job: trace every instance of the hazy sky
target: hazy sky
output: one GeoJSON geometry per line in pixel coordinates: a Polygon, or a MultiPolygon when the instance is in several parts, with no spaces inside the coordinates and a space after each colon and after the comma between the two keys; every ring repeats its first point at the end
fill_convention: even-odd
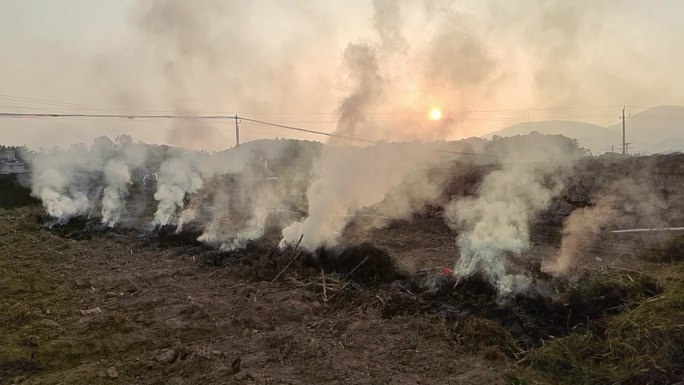
{"type": "MultiPolygon", "coordinates": [[[[347,101],[362,117],[354,131],[358,136],[388,140],[454,138],[482,135],[520,121],[564,118],[609,125],[617,122],[618,105],[629,105],[633,111],[661,104],[684,105],[684,2],[676,0],[632,1],[447,1],[437,0],[415,1],[337,1],[101,0],[0,0],[0,111],[24,112],[149,113],[226,113],[325,131],[336,130],[339,108],[347,101]],[[437,123],[426,119],[432,106],[442,107],[444,118],[437,123]]],[[[0,142],[41,147],[91,141],[94,136],[128,133],[138,140],[214,150],[234,145],[233,122],[73,119],[0,119],[0,142]]],[[[314,138],[244,122],[242,136],[247,140],[262,137],[288,136],[314,138]]]]}

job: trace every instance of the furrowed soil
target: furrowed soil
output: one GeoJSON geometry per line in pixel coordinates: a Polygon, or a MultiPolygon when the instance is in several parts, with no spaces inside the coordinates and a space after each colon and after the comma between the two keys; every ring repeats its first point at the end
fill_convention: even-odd
{"type": "Polygon", "coordinates": [[[0,383],[36,384],[220,384],[249,383],[266,384],[355,383],[436,384],[440,383],[501,384],[511,361],[505,358],[488,359],[457,342],[449,320],[432,313],[382,316],[390,286],[371,290],[333,273],[312,267],[287,269],[275,282],[271,282],[286,263],[268,269],[267,262],[238,262],[212,266],[197,261],[202,257],[202,249],[164,246],[131,233],[112,231],[77,237],[40,226],[41,207],[31,206],[0,211],[0,383]]]}

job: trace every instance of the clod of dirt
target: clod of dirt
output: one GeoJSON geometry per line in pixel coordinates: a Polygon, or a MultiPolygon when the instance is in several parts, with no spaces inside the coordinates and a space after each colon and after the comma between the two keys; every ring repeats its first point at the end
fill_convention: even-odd
{"type": "Polygon", "coordinates": [[[40,341],[39,337],[34,335],[27,336],[26,343],[28,346],[37,347],[40,345],[40,341]]]}
{"type": "Polygon", "coordinates": [[[109,367],[107,370],[107,377],[111,379],[117,379],[119,376],[119,374],[117,370],[113,367],[109,367]]]}
{"type": "Polygon", "coordinates": [[[178,352],[174,349],[170,348],[168,349],[164,349],[159,352],[155,358],[159,363],[166,365],[172,364],[178,356],[178,352]]]}
{"type": "Polygon", "coordinates": [[[57,321],[50,319],[46,318],[41,320],[40,319],[39,323],[42,327],[43,326],[50,328],[58,328],[61,326],[60,325],[57,321]]]}

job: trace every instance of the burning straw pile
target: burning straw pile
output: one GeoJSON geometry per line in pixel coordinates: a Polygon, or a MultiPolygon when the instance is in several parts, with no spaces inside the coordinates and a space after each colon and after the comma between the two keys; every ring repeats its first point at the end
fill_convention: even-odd
{"type": "MultiPolygon", "coordinates": [[[[71,229],[81,223],[87,232],[115,232],[124,227],[143,238],[142,245],[186,249],[202,264],[227,267],[239,278],[295,284],[334,306],[361,305],[378,309],[383,317],[428,315],[450,325],[449,332],[458,346],[474,350],[485,347],[493,358],[502,355],[530,368],[533,378],[538,371],[553,373],[554,380],[575,383],[660,383],[677,380],[682,370],[682,293],[680,267],[650,272],[586,269],[597,256],[591,248],[607,227],[659,226],[668,203],[648,178],[648,168],[626,175],[612,174],[601,178],[578,178],[579,163],[569,162],[584,153],[567,138],[537,135],[480,142],[378,143],[361,148],[330,144],[309,153],[295,141],[257,149],[247,146],[212,154],[149,147],[126,138],[97,140],[90,148],[34,155],[31,189],[55,223],[71,229]],[[392,221],[410,220],[428,207],[438,207],[458,251],[448,257],[454,264],[442,274],[409,274],[400,270],[388,252],[369,244],[371,229],[380,231],[392,221]],[[545,212],[552,215],[556,227],[541,223],[562,236],[555,255],[532,255],[534,226],[545,212]],[[470,146],[511,159],[523,152],[529,159],[478,164],[450,159],[450,147],[470,150],[470,146]],[[476,170],[480,174],[462,194],[449,189],[453,181],[476,170]],[[342,235],[352,227],[362,236],[347,245],[342,235]],[[594,183],[581,194],[573,193],[572,186],[588,179],[594,183]],[[354,220],[365,215],[384,219],[370,223],[354,220]]],[[[681,244],[652,250],[651,261],[681,261],[681,244]]],[[[70,238],[82,236],[76,231],[68,230],[70,238]]]]}

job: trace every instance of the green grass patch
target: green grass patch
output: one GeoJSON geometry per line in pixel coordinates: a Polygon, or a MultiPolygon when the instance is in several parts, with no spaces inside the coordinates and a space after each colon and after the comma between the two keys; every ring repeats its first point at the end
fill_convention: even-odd
{"type": "MultiPolygon", "coordinates": [[[[627,278],[629,282],[619,281],[619,291],[627,291],[628,299],[618,313],[606,315],[602,320],[602,328],[572,333],[564,337],[546,341],[542,346],[531,351],[528,357],[531,368],[542,378],[548,376],[557,383],[578,385],[621,384],[627,385],[668,384],[680,381],[684,375],[684,266],[674,265],[656,272],[651,276],[634,277],[627,278]],[[663,289],[653,295],[638,294],[631,283],[655,282],[654,275],[661,278],[656,282],[663,289]]],[[[617,282],[607,280],[600,287],[599,294],[617,282]]],[[[590,287],[584,290],[593,291],[590,287]]]]}

